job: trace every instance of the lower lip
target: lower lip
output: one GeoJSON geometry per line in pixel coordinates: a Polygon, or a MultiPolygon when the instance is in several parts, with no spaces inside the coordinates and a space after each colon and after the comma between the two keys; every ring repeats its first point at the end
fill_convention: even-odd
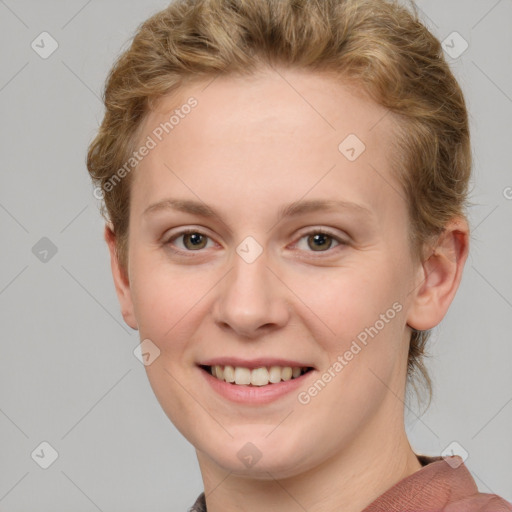
{"type": "Polygon", "coordinates": [[[281,382],[262,386],[237,385],[223,381],[214,377],[204,369],[199,368],[200,373],[202,374],[208,384],[219,394],[225,398],[234,402],[248,404],[263,404],[271,402],[280,398],[297,390],[314,371],[313,369],[296,378],[281,382]]]}

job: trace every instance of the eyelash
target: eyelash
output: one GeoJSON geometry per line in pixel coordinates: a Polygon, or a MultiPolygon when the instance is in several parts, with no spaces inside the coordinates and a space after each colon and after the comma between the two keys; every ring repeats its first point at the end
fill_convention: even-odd
{"type": "MultiPolygon", "coordinates": [[[[317,234],[325,235],[337,242],[337,245],[324,251],[307,251],[319,256],[314,257],[321,257],[321,254],[331,254],[336,247],[347,246],[349,242],[347,242],[328,230],[324,229],[315,229],[310,231],[309,231],[302,234],[295,243],[296,244],[301,240],[306,237],[317,234]]],[[[198,234],[205,237],[210,240],[211,238],[200,230],[198,229],[186,229],[175,234],[170,238],[163,242],[163,245],[169,248],[173,252],[181,255],[188,254],[199,253],[203,252],[203,249],[193,250],[174,249],[172,242],[187,234],[198,234]]]]}

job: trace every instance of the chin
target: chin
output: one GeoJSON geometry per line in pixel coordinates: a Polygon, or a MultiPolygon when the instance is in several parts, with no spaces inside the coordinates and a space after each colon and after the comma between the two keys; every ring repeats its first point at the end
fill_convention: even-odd
{"type": "MultiPolygon", "coordinates": [[[[308,457],[305,451],[311,448],[298,440],[294,442],[285,430],[273,439],[268,437],[269,430],[266,425],[264,436],[247,434],[233,437],[227,446],[219,450],[219,445],[209,447],[203,445],[199,450],[224,470],[230,472],[235,475],[264,480],[273,479],[282,479],[292,477],[311,469],[315,464],[313,457],[308,457]]],[[[315,458],[320,455],[315,449],[315,458]]],[[[270,434],[271,438],[275,433],[270,434]]]]}

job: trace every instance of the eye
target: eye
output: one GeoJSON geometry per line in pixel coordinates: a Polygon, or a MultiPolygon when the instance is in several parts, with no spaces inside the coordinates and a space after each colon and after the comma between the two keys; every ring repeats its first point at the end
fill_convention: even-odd
{"type": "Polygon", "coordinates": [[[300,249],[304,249],[304,244],[300,248],[300,243],[304,238],[306,246],[312,250],[307,252],[328,252],[333,246],[333,240],[335,243],[334,248],[338,245],[346,245],[346,242],[345,242],[337,236],[326,231],[320,230],[310,231],[309,233],[305,233],[299,240],[297,245],[300,249]]]}
{"type": "Polygon", "coordinates": [[[172,243],[176,241],[176,240],[183,239],[183,243],[181,247],[178,244],[178,249],[185,252],[197,251],[205,248],[209,239],[209,237],[203,233],[197,230],[193,229],[189,229],[178,233],[173,236],[165,242],[165,245],[176,245],[172,243]]]}
{"type": "MultiPolygon", "coordinates": [[[[298,248],[307,252],[328,252],[333,246],[334,241],[334,247],[340,245],[347,245],[347,243],[337,236],[325,230],[315,230],[302,235],[296,244],[298,248]],[[305,244],[301,243],[305,239],[305,244]]],[[[207,235],[196,229],[189,229],[180,232],[174,235],[163,244],[170,247],[177,252],[196,252],[209,247],[207,242],[211,239],[207,235]],[[175,242],[182,239],[181,246],[175,242]],[[174,245],[178,249],[173,249],[174,245]]]]}

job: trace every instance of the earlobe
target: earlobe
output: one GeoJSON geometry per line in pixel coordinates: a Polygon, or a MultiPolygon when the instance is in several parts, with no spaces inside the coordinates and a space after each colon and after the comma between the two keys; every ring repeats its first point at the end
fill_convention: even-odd
{"type": "Polygon", "coordinates": [[[116,248],[116,236],[110,224],[105,224],[104,237],[110,253],[111,267],[116,293],[120,304],[122,316],[129,327],[135,330],[139,328],[135,317],[129,281],[127,273],[121,266],[119,260],[116,248]]]}
{"type": "Polygon", "coordinates": [[[448,223],[438,238],[435,246],[431,248],[429,255],[418,270],[418,279],[412,292],[413,298],[407,319],[408,326],[418,330],[428,330],[439,324],[445,315],[455,295],[461,281],[463,270],[469,251],[469,229],[465,218],[457,217],[448,223]]]}

